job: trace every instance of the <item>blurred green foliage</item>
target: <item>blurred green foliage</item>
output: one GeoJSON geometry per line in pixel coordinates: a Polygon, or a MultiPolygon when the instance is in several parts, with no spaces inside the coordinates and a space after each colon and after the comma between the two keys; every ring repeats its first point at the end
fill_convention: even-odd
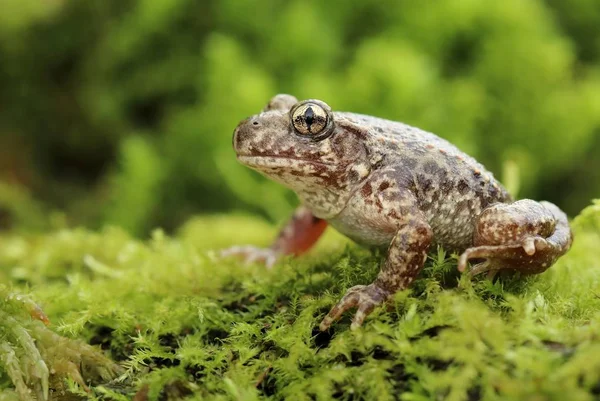
{"type": "Polygon", "coordinates": [[[231,133],[239,120],[260,110],[273,94],[286,91],[300,98],[321,98],[338,110],[348,110],[398,120],[438,133],[481,161],[501,178],[504,165],[520,167],[520,196],[553,200],[573,215],[600,193],[600,3],[596,0],[508,0],[500,2],[465,0],[426,2],[383,0],[321,2],[314,0],[127,0],[73,1],[3,0],[0,23],[0,178],[24,188],[49,209],[63,209],[71,222],[95,226],[114,222],[139,235],[158,225],[172,229],[193,213],[244,208],[278,219],[287,213],[294,201],[287,191],[237,164],[231,146],[231,133]]]}

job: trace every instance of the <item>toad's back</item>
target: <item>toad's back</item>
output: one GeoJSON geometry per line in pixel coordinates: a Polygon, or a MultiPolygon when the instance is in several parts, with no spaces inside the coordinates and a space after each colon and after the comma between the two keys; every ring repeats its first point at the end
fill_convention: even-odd
{"type": "Polygon", "coordinates": [[[472,244],[474,220],[488,205],[495,203],[503,203],[512,201],[511,197],[499,182],[481,164],[445,140],[431,133],[401,123],[353,113],[336,113],[340,116],[368,128],[367,148],[381,159],[381,169],[394,178],[399,185],[412,192],[417,199],[418,205],[433,230],[435,242],[448,248],[462,250],[472,244]]]}

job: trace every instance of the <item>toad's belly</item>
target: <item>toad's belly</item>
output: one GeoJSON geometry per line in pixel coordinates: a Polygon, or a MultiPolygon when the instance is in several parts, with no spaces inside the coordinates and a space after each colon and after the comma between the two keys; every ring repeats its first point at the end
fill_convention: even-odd
{"type": "Polygon", "coordinates": [[[364,246],[383,247],[387,247],[395,234],[394,230],[384,226],[378,220],[369,220],[362,218],[365,216],[346,214],[343,212],[335,218],[327,221],[329,224],[339,232],[359,244],[364,246]]]}
{"type": "MultiPolygon", "coordinates": [[[[390,225],[388,221],[359,213],[350,213],[346,210],[327,222],[343,235],[364,246],[387,247],[392,240],[398,228],[390,225]]],[[[460,211],[447,209],[448,214],[443,213],[432,215],[424,214],[433,231],[433,240],[432,247],[439,245],[448,250],[460,252],[472,245],[474,225],[474,216],[466,216],[460,211]]]]}
{"type": "Polygon", "coordinates": [[[329,224],[339,232],[356,242],[364,246],[387,247],[393,238],[397,230],[397,225],[391,224],[381,207],[377,207],[373,202],[365,202],[364,198],[360,196],[356,196],[351,199],[343,210],[335,217],[327,220],[329,224]]]}

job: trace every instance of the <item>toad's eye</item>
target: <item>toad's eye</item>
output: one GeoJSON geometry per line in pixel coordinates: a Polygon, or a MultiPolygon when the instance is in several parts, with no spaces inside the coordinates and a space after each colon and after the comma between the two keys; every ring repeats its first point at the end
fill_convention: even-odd
{"type": "Polygon", "coordinates": [[[316,139],[322,139],[329,134],[332,125],[328,111],[321,105],[315,102],[308,101],[300,103],[291,110],[291,119],[295,130],[301,135],[310,137],[316,139]]]}

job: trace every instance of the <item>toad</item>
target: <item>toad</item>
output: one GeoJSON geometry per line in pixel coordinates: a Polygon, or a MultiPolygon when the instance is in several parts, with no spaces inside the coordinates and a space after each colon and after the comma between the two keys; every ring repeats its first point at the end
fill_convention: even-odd
{"type": "Polygon", "coordinates": [[[347,310],[357,308],[350,328],[360,327],[366,316],[400,290],[407,288],[423,268],[428,250],[438,245],[461,254],[457,268],[463,272],[471,260],[478,262],[468,271],[472,275],[486,273],[490,276],[501,270],[510,269],[526,274],[542,273],[571,247],[572,235],[566,215],[554,204],[526,199],[514,201],[504,187],[478,162],[447,141],[433,134],[402,123],[350,112],[335,112],[323,101],[313,99],[301,101],[290,95],[281,94],[274,97],[260,113],[240,122],[234,132],[233,147],[241,163],[292,189],[300,199],[301,205],[270,247],[265,249],[248,246],[233,247],[223,252],[224,256],[235,255],[251,262],[260,261],[271,267],[283,255],[299,255],[309,250],[329,225],[359,244],[387,249],[387,256],[374,283],[353,286],[320,323],[320,330],[326,330],[347,310]]]}

